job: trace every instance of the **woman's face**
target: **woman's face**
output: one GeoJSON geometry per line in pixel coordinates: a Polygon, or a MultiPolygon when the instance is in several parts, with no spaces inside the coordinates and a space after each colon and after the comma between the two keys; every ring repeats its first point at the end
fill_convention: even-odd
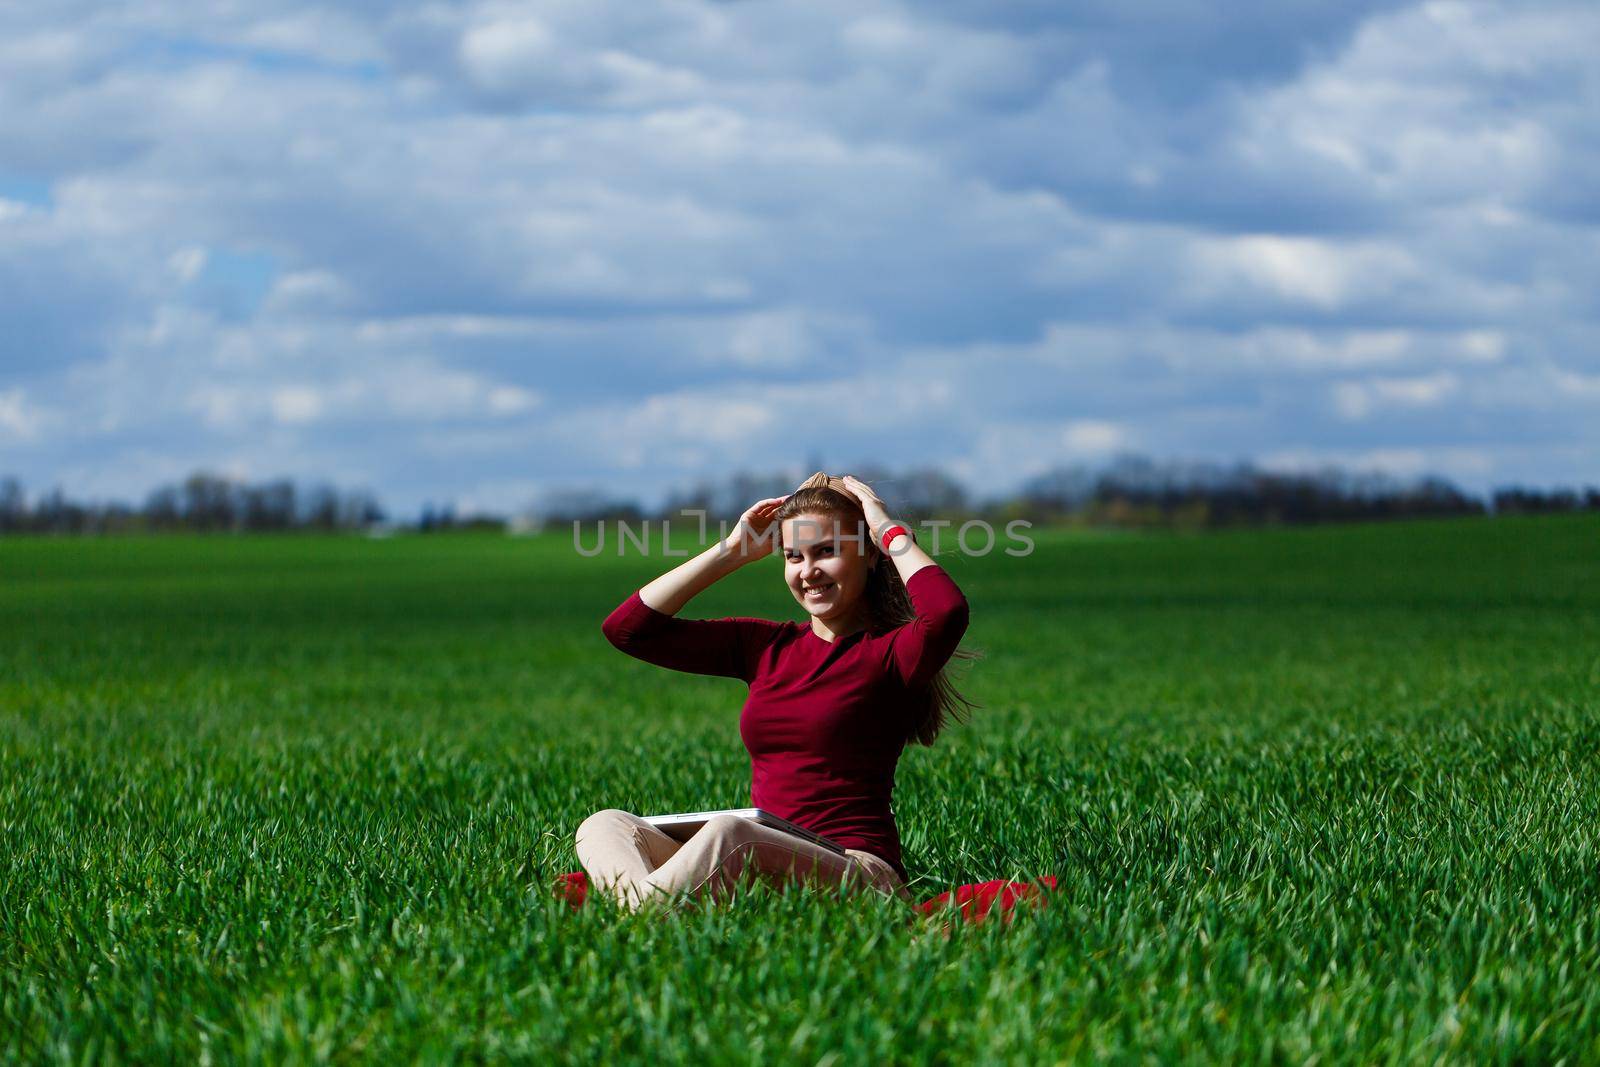
{"type": "Polygon", "coordinates": [[[812,615],[832,621],[848,619],[856,608],[866,584],[872,562],[869,549],[853,523],[819,514],[804,513],[782,521],[781,534],[786,580],[795,598],[812,615]]]}

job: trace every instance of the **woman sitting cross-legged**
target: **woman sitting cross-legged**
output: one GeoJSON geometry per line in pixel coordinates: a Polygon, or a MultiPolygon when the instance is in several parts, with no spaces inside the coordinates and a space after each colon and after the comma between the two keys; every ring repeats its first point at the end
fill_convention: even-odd
{"type": "Polygon", "coordinates": [[[647,662],[679,671],[739,678],[749,685],[739,730],[752,759],[751,803],[843,846],[845,855],[736,815],[714,815],[686,842],[677,841],[631,812],[609,807],[586,818],[576,831],[577,855],[593,887],[633,910],[654,899],[727,898],[746,871],[773,884],[796,879],[854,889],[871,888],[909,901],[899,836],[891,806],[896,764],[906,743],[932,744],[960,703],[977,707],[954,691],[943,671],[951,657],[973,658],[977,654],[956,648],[968,624],[968,603],[948,573],[917,545],[865,482],[817,473],[789,496],[761,500],[746,511],[730,536],[634,592],[603,621],[603,633],[618,649],[647,662]],[[805,623],[744,617],[689,621],[675,615],[690,599],[719,579],[775,550],[782,552],[785,584],[810,617],[805,623]]]}

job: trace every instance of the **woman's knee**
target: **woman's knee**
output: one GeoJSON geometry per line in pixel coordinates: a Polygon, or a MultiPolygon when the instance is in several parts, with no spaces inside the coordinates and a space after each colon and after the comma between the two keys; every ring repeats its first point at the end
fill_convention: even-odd
{"type": "Polygon", "coordinates": [[[574,836],[575,843],[579,843],[598,834],[631,828],[633,821],[638,817],[622,809],[606,808],[595,812],[586,818],[578,827],[574,836]]]}
{"type": "Polygon", "coordinates": [[[731,844],[752,839],[752,830],[755,824],[742,816],[726,813],[710,816],[695,837],[704,836],[707,842],[726,842],[731,844]]]}

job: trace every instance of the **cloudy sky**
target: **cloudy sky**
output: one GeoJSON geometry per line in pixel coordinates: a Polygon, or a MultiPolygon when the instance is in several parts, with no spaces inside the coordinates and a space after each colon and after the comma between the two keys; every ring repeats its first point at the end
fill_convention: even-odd
{"type": "Polygon", "coordinates": [[[349,3],[55,0],[0,8],[0,471],[77,497],[132,500],[201,466],[252,479],[282,475],[373,488],[395,513],[432,501],[510,510],[548,489],[595,484],[648,501],[698,476],[824,462],[939,465],[985,495],[1054,465],[1136,451],[1155,457],[1440,473],[1470,487],[1600,481],[1600,10],[1595,4],[1285,0],[1113,2],[815,0],[349,3]]]}

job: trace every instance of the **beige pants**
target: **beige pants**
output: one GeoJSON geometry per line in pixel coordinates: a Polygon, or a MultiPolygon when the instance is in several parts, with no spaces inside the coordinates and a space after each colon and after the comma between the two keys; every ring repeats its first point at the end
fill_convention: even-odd
{"type": "Polygon", "coordinates": [[[594,887],[633,911],[653,899],[665,903],[679,893],[695,896],[707,892],[715,901],[728,899],[745,869],[752,868],[757,876],[775,885],[793,879],[846,887],[848,892],[867,887],[909,901],[910,895],[896,870],[884,859],[867,851],[848,849],[844,855],[736,815],[714,815],[686,842],[679,842],[630,812],[612,808],[595,812],[580,825],[575,836],[578,858],[594,887]]]}

